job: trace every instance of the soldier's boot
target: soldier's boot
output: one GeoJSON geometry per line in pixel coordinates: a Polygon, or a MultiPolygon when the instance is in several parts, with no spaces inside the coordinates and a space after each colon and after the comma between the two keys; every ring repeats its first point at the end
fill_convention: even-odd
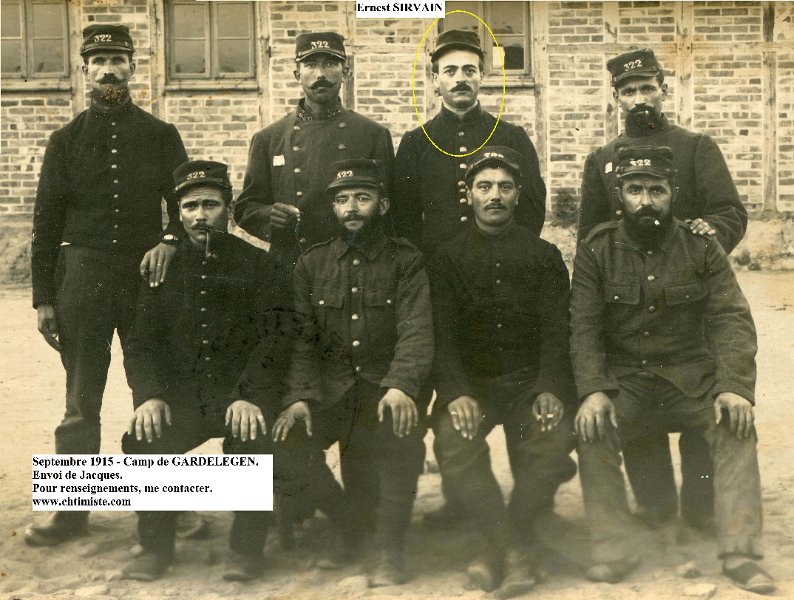
{"type": "Polygon", "coordinates": [[[83,535],[87,532],[88,512],[82,511],[72,512],[54,512],[40,525],[32,524],[26,528],[24,536],[25,541],[28,545],[36,547],[47,546],[54,546],[79,536],[83,535]]]}
{"type": "Polygon", "coordinates": [[[536,581],[535,567],[528,553],[522,549],[515,547],[510,547],[505,554],[505,575],[499,587],[494,593],[497,598],[504,599],[515,597],[526,593],[536,586],[536,581]]]}
{"type": "Polygon", "coordinates": [[[122,578],[148,582],[159,579],[166,571],[173,561],[173,551],[147,549],[144,553],[136,557],[131,561],[126,564],[121,573],[122,578]]]}
{"type": "Polygon", "coordinates": [[[376,587],[401,585],[405,583],[409,580],[409,575],[406,567],[402,549],[392,548],[380,550],[377,562],[370,578],[370,587],[376,587]]]}
{"type": "Polygon", "coordinates": [[[492,592],[499,586],[503,578],[503,572],[504,566],[503,553],[492,549],[489,549],[482,552],[469,563],[467,570],[467,575],[472,586],[487,592],[492,592]]]}

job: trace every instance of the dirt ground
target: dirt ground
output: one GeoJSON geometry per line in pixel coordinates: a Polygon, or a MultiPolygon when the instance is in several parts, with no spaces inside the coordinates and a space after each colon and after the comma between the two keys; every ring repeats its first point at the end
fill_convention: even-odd
{"type": "MultiPolygon", "coordinates": [[[[211,522],[211,536],[206,540],[178,541],[176,563],[161,581],[148,584],[120,580],[118,575],[136,541],[134,513],[92,513],[90,535],[56,548],[29,549],[21,538],[26,525],[46,514],[31,514],[31,454],[53,452],[53,430],[62,413],[64,377],[58,357],[39,337],[26,288],[0,289],[0,313],[4,314],[5,333],[0,340],[0,546],[0,596],[11,598],[184,598],[213,599],[233,596],[282,599],[327,598],[478,599],[489,595],[465,589],[463,571],[477,544],[477,537],[464,526],[453,532],[430,532],[422,527],[421,515],[440,504],[440,478],[436,472],[422,475],[406,554],[414,579],[403,587],[367,589],[361,571],[354,567],[334,574],[312,568],[312,546],[324,539],[321,523],[314,523],[297,549],[284,553],[274,538],[268,542],[266,577],[252,584],[228,584],[221,579],[230,519],[228,513],[206,513],[211,522]]],[[[789,404],[792,400],[790,375],[794,372],[794,272],[763,273],[743,272],[738,275],[753,308],[759,335],[757,421],[765,516],[766,567],[779,584],[775,598],[794,598],[794,438],[789,431],[794,421],[789,404]]],[[[595,584],[583,580],[581,566],[550,551],[544,562],[550,576],[526,596],[541,600],[565,598],[581,599],[714,597],[728,600],[759,597],[740,590],[720,575],[715,543],[677,524],[647,534],[641,542],[644,557],[640,568],[619,585],[595,584]],[[693,579],[678,577],[675,569],[691,560],[703,575],[693,579]]],[[[105,400],[102,452],[120,453],[119,441],[130,413],[130,394],[123,376],[120,351],[116,344],[105,400]]],[[[558,492],[558,512],[580,526],[585,526],[578,477],[558,492]]],[[[495,469],[507,493],[510,483],[501,430],[491,436],[495,469]]],[[[577,536],[569,535],[554,540],[565,552],[580,556],[585,546],[577,536]]],[[[214,441],[201,451],[220,451],[214,441]]]]}

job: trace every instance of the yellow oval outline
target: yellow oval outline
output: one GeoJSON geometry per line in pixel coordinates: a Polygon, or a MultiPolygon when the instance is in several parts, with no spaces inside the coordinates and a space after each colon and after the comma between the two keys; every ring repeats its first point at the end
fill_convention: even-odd
{"type": "MultiPolygon", "coordinates": [[[[418,59],[426,36],[441,17],[437,17],[431,24],[424,33],[418,45],[413,66],[411,82],[412,97],[417,119],[423,132],[432,145],[442,153],[451,157],[460,158],[469,156],[477,152],[486,145],[493,135],[498,125],[504,109],[506,90],[506,76],[503,56],[501,50],[499,53],[502,71],[503,81],[502,95],[500,108],[494,125],[490,133],[483,143],[475,149],[464,154],[458,154],[447,152],[439,147],[429,135],[425,128],[420,115],[417,103],[415,89],[415,77],[418,59]]],[[[447,12],[444,16],[455,13],[462,13],[467,14],[475,18],[483,24],[493,39],[497,48],[500,48],[497,39],[488,24],[475,14],[464,10],[459,9],[447,12]]]]}

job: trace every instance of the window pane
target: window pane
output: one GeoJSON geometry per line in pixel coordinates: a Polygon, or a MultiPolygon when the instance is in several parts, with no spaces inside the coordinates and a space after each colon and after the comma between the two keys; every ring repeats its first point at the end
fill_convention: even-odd
{"type": "Polygon", "coordinates": [[[219,38],[236,37],[250,37],[250,26],[251,14],[250,5],[239,3],[216,3],[217,30],[219,38]]]}
{"type": "Polygon", "coordinates": [[[205,45],[204,41],[196,41],[176,40],[173,45],[173,72],[179,74],[203,74],[206,72],[205,45]]]}
{"type": "Polygon", "coordinates": [[[33,47],[32,67],[35,74],[60,74],[65,70],[64,63],[64,59],[63,44],[61,40],[34,40],[33,47]]]}
{"type": "Polygon", "coordinates": [[[524,31],[524,2],[491,2],[491,12],[489,26],[502,44],[499,34],[518,34],[523,35],[524,31]]]}
{"type": "MultiPolygon", "coordinates": [[[[501,51],[504,61],[505,70],[523,70],[524,66],[524,39],[513,36],[499,36],[500,45],[499,50],[501,51]]],[[[492,66],[494,70],[501,70],[501,65],[499,56],[494,45],[492,59],[492,66]]]]}
{"type": "Polygon", "coordinates": [[[32,34],[35,38],[47,37],[54,38],[52,37],[63,38],[64,34],[64,14],[63,5],[50,3],[46,4],[31,4],[32,34]]]}
{"type": "Polygon", "coordinates": [[[2,40],[2,45],[0,49],[2,52],[2,76],[12,76],[22,74],[22,50],[21,41],[17,40],[2,40]]]}
{"type": "MultiPolygon", "coordinates": [[[[454,29],[473,31],[479,34],[480,25],[479,21],[470,15],[463,13],[454,13],[443,18],[439,23],[441,26],[441,31],[446,31],[454,29]]],[[[470,2],[445,2],[445,8],[446,12],[457,10],[463,10],[477,15],[477,5],[470,2]]]]}
{"type": "MultiPolygon", "coordinates": [[[[4,38],[9,37],[21,37],[20,14],[20,4],[3,1],[2,6],[2,35],[4,38]]],[[[5,66],[5,57],[3,57],[3,63],[5,66]]]]}
{"type": "Polygon", "coordinates": [[[248,73],[250,68],[249,64],[249,44],[248,40],[219,40],[218,45],[218,73],[248,73]]]}
{"type": "Polygon", "coordinates": [[[206,37],[205,26],[205,6],[197,5],[174,4],[173,9],[174,16],[172,26],[174,38],[184,38],[197,39],[206,37]]]}

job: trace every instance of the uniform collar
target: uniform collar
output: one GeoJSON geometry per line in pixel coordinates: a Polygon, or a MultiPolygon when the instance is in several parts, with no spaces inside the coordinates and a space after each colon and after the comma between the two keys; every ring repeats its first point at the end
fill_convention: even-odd
{"type": "Polygon", "coordinates": [[[479,120],[483,112],[479,101],[461,117],[442,104],[441,110],[439,114],[442,121],[446,123],[457,124],[462,123],[471,123],[479,120]]]}
{"type": "Polygon", "coordinates": [[[337,259],[340,259],[350,251],[358,250],[370,261],[374,260],[385,247],[388,241],[382,227],[373,232],[372,236],[360,247],[356,248],[347,244],[341,237],[337,236],[332,243],[334,253],[337,259]]]}
{"type": "Polygon", "coordinates": [[[309,121],[326,120],[334,117],[343,111],[343,107],[340,99],[338,96],[333,104],[324,110],[323,114],[318,117],[314,115],[305,108],[305,98],[301,98],[298,102],[297,109],[297,119],[300,121],[309,121]]]}
{"type": "Polygon", "coordinates": [[[470,228],[474,231],[476,235],[484,240],[493,241],[509,237],[515,230],[517,226],[514,218],[510,225],[500,232],[495,234],[488,233],[480,229],[476,224],[474,217],[471,221],[470,228]]]}
{"type": "Polygon", "coordinates": [[[105,108],[100,106],[93,102],[90,104],[88,111],[89,116],[102,119],[117,118],[121,118],[129,116],[133,114],[135,106],[129,96],[126,101],[120,106],[112,108],[105,108]]]}
{"type": "MultiPolygon", "coordinates": [[[[635,238],[631,235],[625,225],[625,220],[619,222],[618,230],[620,235],[621,241],[640,252],[647,252],[648,248],[643,249],[642,244],[635,238]]],[[[665,235],[658,246],[658,250],[668,251],[676,235],[678,228],[681,222],[673,216],[669,227],[665,235]]]]}

